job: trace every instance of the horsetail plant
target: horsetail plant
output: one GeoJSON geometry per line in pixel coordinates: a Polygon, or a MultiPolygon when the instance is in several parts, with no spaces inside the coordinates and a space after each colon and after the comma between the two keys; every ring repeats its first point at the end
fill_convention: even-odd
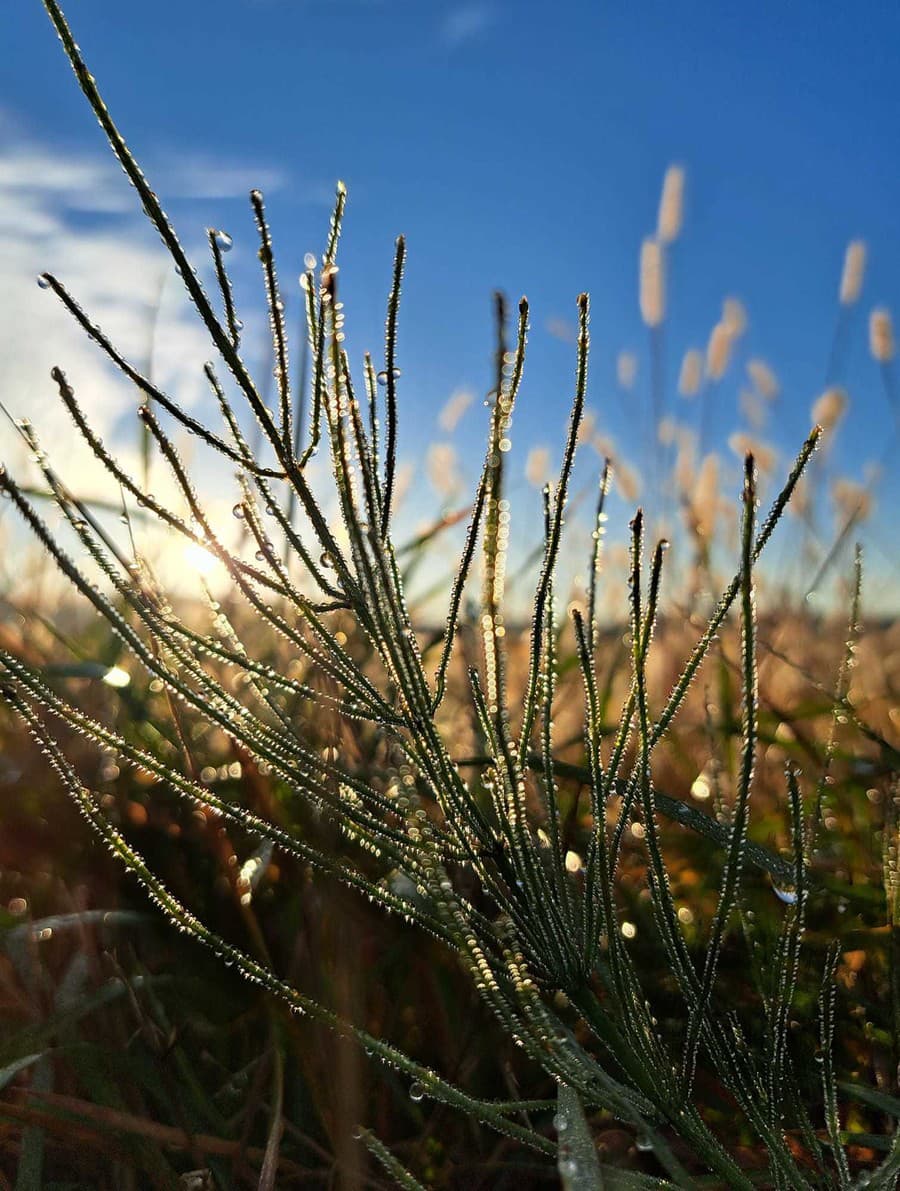
{"type": "MultiPolygon", "coordinates": [[[[136,549],[118,542],[57,474],[30,424],[19,425],[54,500],[108,586],[102,590],[68,554],[21,485],[4,470],[0,486],[55,564],[177,706],[216,726],[342,832],[347,845],[336,856],[218,794],[199,778],[185,744],[183,768],[164,750],[141,748],[61,696],[38,670],[4,650],[0,674],[3,696],[22,719],[83,816],[172,922],[286,1005],[359,1042],[373,1059],[404,1074],[416,1090],[557,1161],[564,1186],[694,1186],[685,1155],[727,1187],[751,1189],[755,1184],[709,1127],[692,1094],[697,1063],[709,1063],[768,1156],[766,1177],[775,1188],[848,1187],[832,1061],[824,1062],[825,1143],[798,1095],[787,1038],[804,922],[808,842],[798,776],[786,774],[794,843],[791,863],[747,842],[757,736],[756,646],[753,570],[818,442],[818,428],[810,434],[761,528],[757,528],[756,474],[752,456],[745,463],[740,563],[661,710],[649,707],[647,672],[664,572],[665,542],[657,545],[645,580],[643,514],[631,523],[631,687],[609,749],[605,748],[597,688],[599,640],[596,596],[609,464],[600,478],[587,608],[571,614],[584,693],[584,770],[554,757],[557,631],[554,586],[588,380],[589,299],[581,294],[573,406],[558,479],[546,492],[543,558],[535,597],[521,718],[510,713],[504,583],[510,513],[503,480],[512,416],[524,375],[529,309],[523,298],[510,352],[505,300],[496,297],[496,373],[486,455],[471,511],[436,670],[427,665],[407,605],[393,532],[398,426],[398,316],[407,245],[398,238],[387,311],[383,371],[366,356],[361,403],[344,348],[337,257],[347,190],[340,184],[321,267],[303,274],[310,390],[308,425],[293,424],[305,404],[292,389],[286,324],[263,195],[251,192],[275,360],[276,412],[271,411],[240,353],[241,325],[223,254],[224,232],[207,237],[224,316],[217,313],[164,211],[112,119],[56,0],[44,0],[76,78],[178,271],[216,354],[204,371],[226,427],[220,434],[193,417],[125,358],[52,273],[41,279],[144,398],[139,415],[189,511],[186,517],[145,490],[94,433],[67,376],[52,369],[59,396],[88,447],[124,495],[175,533],[209,551],[226,568],[234,591],[228,611],[217,605],[211,632],[189,626],[136,549]],[[484,1101],[295,988],[262,960],[227,942],[178,899],[112,822],[99,795],[81,779],[54,734],[52,723],[61,723],[154,777],[181,798],[356,891],[442,941],[458,958],[505,1032],[558,1084],[558,1101],[484,1101]],[[743,745],[736,804],[725,826],[656,790],[651,760],[734,604],[742,624],[743,745]],[[715,1001],[717,966],[748,861],[796,889],[779,946],[776,988],[767,1009],[772,1055],[754,1053],[739,1021],[715,1001]],[[686,1028],[680,1055],[657,1026],[619,923],[616,882],[623,833],[637,819],[643,824],[650,898],[667,961],[683,1000],[686,1028]],[[660,813],[704,834],[727,855],[705,960],[696,968],[676,914],[659,828],[660,813]],[[466,587],[481,542],[481,667],[467,674],[484,750],[467,780],[439,725],[466,587]],[[237,470],[242,544],[232,549],[214,526],[165,425],[165,416],[237,470]],[[291,711],[302,699],[383,736],[388,761],[379,773],[353,772],[335,752],[314,750],[291,711]],[[627,1176],[599,1165],[585,1114],[603,1108],[636,1131],[667,1177],[627,1176]],[[590,792],[589,839],[584,867],[570,872],[559,789],[573,778],[590,792]],[[311,483],[308,463],[326,443],[342,529],[333,528],[311,483]],[[262,449],[251,449],[222,378],[227,372],[258,427],[262,449]],[[302,657],[300,671],[282,672],[267,661],[259,631],[302,657]],[[361,663],[348,640],[348,624],[370,651],[372,665],[361,663]],[[803,1162],[787,1142],[786,1129],[799,1129],[807,1143],[803,1162]],[[556,1140],[532,1119],[555,1109],[556,1140]],[[244,612],[257,627],[252,641],[242,629],[244,612]]],[[[400,1186],[421,1185],[362,1121],[357,1136],[400,1186]]],[[[834,1019],[829,966],[821,999],[824,1054],[830,1055],[834,1019]]],[[[869,1187],[892,1187],[900,1158],[900,1134],[869,1187]]]]}

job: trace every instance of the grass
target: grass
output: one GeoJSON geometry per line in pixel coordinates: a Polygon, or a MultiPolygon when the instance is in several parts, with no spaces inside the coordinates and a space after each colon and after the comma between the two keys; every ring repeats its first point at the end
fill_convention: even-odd
{"type": "MultiPolygon", "coordinates": [[[[505,618],[509,505],[504,464],[525,361],[529,311],[523,298],[511,336],[505,300],[496,297],[496,374],[486,452],[442,631],[428,633],[406,602],[407,579],[434,541],[394,544],[398,407],[397,334],[406,245],[397,240],[382,371],[366,357],[359,400],[345,351],[336,259],[347,192],[340,185],[320,269],[305,274],[310,371],[308,424],[294,391],[272,240],[261,193],[251,193],[276,364],[274,409],[245,367],[221,232],[208,235],[222,311],[218,314],[106,108],[55,0],[45,2],[79,83],[181,275],[217,358],[204,369],[224,421],[222,434],[195,420],[123,357],[52,273],[40,278],[141,394],[147,450],[169,473],[177,501],[156,499],[94,434],[62,369],[53,372],[62,403],[120,495],[124,524],[77,498],[26,423],[19,428],[42,473],[41,498],[3,471],[0,488],[77,597],[54,619],[26,591],[14,592],[1,652],[6,779],[19,796],[7,816],[3,988],[9,1028],[0,1055],[0,1114],[7,1185],[30,1186],[542,1186],[894,1187],[900,1165],[897,754],[891,743],[894,630],[863,624],[859,557],[844,629],[802,610],[758,615],[754,571],[822,435],[815,428],[761,521],[755,455],[747,453],[734,577],[708,609],[713,564],[704,516],[685,499],[697,575],[680,609],[664,597],[666,542],[652,542],[641,510],[632,520],[626,620],[604,627],[598,611],[608,467],[600,472],[587,595],[560,618],[558,573],[575,456],[585,432],[590,300],[581,294],[572,410],[558,478],[544,490],[545,528],[531,621],[520,629],[505,618]],[[133,532],[139,514],[213,554],[229,574],[228,589],[197,602],[165,590],[133,532]],[[210,518],[173,441],[175,426],[237,471],[237,545],[210,518]],[[327,452],[339,518],[328,518],[307,463],[327,452]],[[42,516],[47,496],[66,520],[58,532],[42,516]],[[466,584],[480,562],[480,599],[466,584]]],[[[653,339],[664,316],[660,244],[641,296],[653,339]]],[[[729,307],[716,337],[720,356],[737,324],[729,307]]]]}

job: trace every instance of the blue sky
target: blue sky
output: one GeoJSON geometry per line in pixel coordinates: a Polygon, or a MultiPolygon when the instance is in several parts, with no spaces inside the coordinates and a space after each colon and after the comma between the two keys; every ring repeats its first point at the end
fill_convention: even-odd
{"type": "MultiPolygon", "coordinates": [[[[868,462],[896,458],[892,414],[868,346],[868,316],[875,305],[900,312],[900,165],[892,133],[900,124],[900,7],[892,4],[782,3],[743,5],[511,0],[167,0],[112,8],[106,0],[67,0],[66,13],[111,110],[189,245],[201,245],[204,226],[224,226],[236,239],[230,262],[247,309],[258,304],[254,234],[245,192],[257,182],[266,192],[288,306],[297,309],[296,277],[304,253],[322,248],[334,179],[345,178],[350,193],[341,264],[351,350],[379,349],[394,235],[407,234],[410,256],[402,319],[403,414],[400,454],[414,461],[441,437],[437,413],[455,390],[470,390],[476,398],[451,438],[466,475],[475,475],[485,418],[480,401],[490,386],[491,292],[528,293],[532,308],[530,358],[515,424],[514,481],[520,488],[529,447],[545,444],[557,453],[572,392],[574,348],[566,340],[580,289],[591,291],[594,348],[589,396],[599,429],[629,461],[646,471],[647,446],[635,432],[647,401],[650,353],[636,297],[640,243],[655,230],[661,180],[672,162],[687,172],[683,233],[669,251],[663,353],[668,412],[689,425],[698,415],[675,391],[684,350],[704,349],[727,296],[740,298],[749,322],[712,402],[711,441],[738,475],[725,441],[741,424],[738,403],[749,359],[765,359],[782,390],[761,436],[779,451],[782,471],[810,425],[810,404],[824,389],[845,246],[853,237],[866,240],[868,259],[862,298],[850,313],[843,382],[851,403],[829,459],[830,474],[861,480],[868,462]],[[624,349],[637,355],[637,379],[630,393],[616,383],[616,359],[624,349]]],[[[144,332],[140,316],[157,292],[162,260],[80,94],[39,0],[15,0],[4,12],[5,59],[0,88],[0,234],[11,247],[0,298],[9,311],[3,380],[15,412],[50,409],[45,366],[62,361],[96,393],[106,378],[61,328],[63,315],[34,291],[33,274],[48,267],[73,283],[138,352],[144,332]],[[12,350],[28,343],[31,360],[13,372],[12,350]]],[[[155,368],[194,404],[203,400],[186,362],[208,354],[178,301],[175,278],[168,279],[155,368]]],[[[897,479],[887,473],[876,488],[877,510],[868,531],[877,583],[895,584],[897,479]]],[[[123,434],[129,394],[97,402],[113,433],[123,434]]],[[[532,499],[521,534],[538,510],[532,499]]]]}

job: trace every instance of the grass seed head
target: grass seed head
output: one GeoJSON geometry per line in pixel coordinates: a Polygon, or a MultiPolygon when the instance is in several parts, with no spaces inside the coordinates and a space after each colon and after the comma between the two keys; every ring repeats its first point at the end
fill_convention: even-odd
{"type": "Polygon", "coordinates": [[[616,366],[618,383],[624,390],[630,390],[635,383],[638,367],[637,356],[632,352],[623,350],[618,354],[616,366]]]}
{"type": "Polygon", "coordinates": [[[668,244],[674,242],[680,233],[683,220],[683,202],[685,173],[682,167],[674,165],[667,169],[664,179],[658,215],[657,237],[661,244],[668,244]]]}
{"type": "Polygon", "coordinates": [[[723,322],[719,322],[714,327],[710,335],[706,352],[706,373],[709,379],[716,381],[721,380],[725,373],[729,364],[734,337],[728,326],[723,322]]]}
{"type": "Polygon", "coordinates": [[[642,244],[640,258],[640,310],[643,321],[650,328],[658,327],[663,321],[665,313],[664,261],[663,249],[659,240],[653,237],[647,237],[642,244]]]}
{"type": "Polygon", "coordinates": [[[811,407],[811,418],[813,423],[821,425],[826,432],[832,431],[843,416],[847,408],[848,400],[846,392],[841,387],[831,387],[819,396],[811,407]]]}
{"type": "Polygon", "coordinates": [[[762,359],[754,358],[747,362],[747,371],[759,395],[769,401],[774,399],[779,394],[779,385],[777,377],[769,365],[762,359]]]}
{"type": "Polygon", "coordinates": [[[871,312],[869,326],[870,351],[876,361],[883,364],[889,363],[894,358],[895,348],[891,314],[886,308],[876,308],[871,312]]]}
{"type": "Polygon", "coordinates": [[[864,279],[867,251],[865,242],[861,240],[853,240],[847,246],[840,286],[839,297],[842,305],[847,306],[854,304],[859,298],[864,279]]]}
{"type": "Polygon", "coordinates": [[[698,349],[692,348],[687,351],[683,358],[679,375],[678,390],[682,397],[695,397],[699,391],[702,382],[703,372],[703,353],[698,349]]]}

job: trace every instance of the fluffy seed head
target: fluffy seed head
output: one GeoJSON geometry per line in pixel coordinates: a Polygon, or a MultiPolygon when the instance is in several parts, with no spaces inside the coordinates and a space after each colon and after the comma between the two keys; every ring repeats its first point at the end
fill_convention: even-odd
{"type": "Polygon", "coordinates": [[[698,393],[702,381],[703,367],[703,353],[698,349],[692,348],[687,351],[683,358],[679,375],[678,390],[683,397],[694,397],[698,393]]]}
{"type": "Polygon", "coordinates": [[[891,316],[889,311],[884,308],[876,308],[871,312],[869,326],[870,351],[874,359],[880,363],[885,364],[893,359],[895,348],[891,316]]]}
{"type": "Polygon", "coordinates": [[[638,474],[632,467],[620,462],[617,467],[615,474],[615,478],[620,494],[625,501],[630,504],[634,503],[639,497],[641,486],[640,478],[638,474]]]}
{"type": "Polygon", "coordinates": [[[772,400],[778,395],[779,385],[776,375],[769,365],[761,359],[753,358],[747,364],[747,371],[759,395],[768,400],[772,400]]]}
{"type": "Polygon", "coordinates": [[[742,388],[739,395],[739,401],[741,412],[754,430],[761,430],[765,424],[767,415],[767,408],[764,401],[755,390],[742,388]]]}
{"type": "Polygon", "coordinates": [[[577,441],[579,445],[589,441],[594,436],[596,429],[596,413],[590,409],[584,409],[578,430],[577,441]]]}
{"type": "Polygon", "coordinates": [[[678,426],[674,418],[668,417],[663,417],[659,422],[657,429],[657,437],[661,445],[670,446],[674,444],[677,438],[678,432],[678,426]]]}
{"type": "Polygon", "coordinates": [[[847,246],[840,286],[839,296],[841,304],[846,306],[854,304],[859,298],[863,284],[867,252],[865,243],[861,240],[853,240],[847,246]]]}
{"type": "Polygon", "coordinates": [[[861,484],[845,478],[839,478],[832,485],[831,494],[840,527],[852,521],[855,523],[866,519],[872,511],[873,501],[871,493],[861,484]]]}
{"type": "Polygon", "coordinates": [[[686,496],[692,493],[696,480],[696,467],[694,443],[692,437],[682,437],[680,441],[674,469],[674,475],[677,491],[686,496]]]}
{"type": "Polygon", "coordinates": [[[663,244],[669,244],[676,240],[680,232],[683,218],[683,198],[685,174],[682,167],[675,165],[669,167],[665,173],[658,215],[657,238],[663,244]]]}
{"type": "Polygon", "coordinates": [[[771,446],[743,432],[736,432],[729,437],[728,444],[730,448],[739,458],[744,459],[749,452],[753,455],[760,472],[765,474],[773,471],[777,458],[776,453],[771,446]]]}
{"type": "Polygon", "coordinates": [[[617,378],[619,386],[627,390],[631,389],[636,379],[638,364],[636,356],[630,351],[621,351],[617,358],[617,378]]]}
{"type": "Polygon", "coordinates": [[[847,405],[847,393],[839,387],[832,387],[821,394],[812,405],[811,416],[813,423],[820,425],[827,431],[832,431],[845,412],[847,405]]]}
{"type": "Polygon", "coordinates": [[[540,489],[546,481],[549,473],[550,453],[548,447],[540,445],[531,448],[527,456],[525,472],[528,482],[534,487],[540,489]]]}
{"type": "Polygon", "coordinates": [[[663,320],[665,311],[664,264],[662,246],[656,238],[648,237],[643,240],[640,257],[640,289],[639,293],[640,309],[644,323],[651,328],[659,326],[663,320]]]}
{"type": "Polygon", "coordinates": [[[426,464],[429,481],[437,493],[442,496],[452,496],[460,487],[457,453],[451,443],[436,442],[429,445],[426,464]]]}
{"type": "Polygon", "coordinates": [[[719,458],[714,452],[704,457],[698,473],[694,490],[693,511],[697,532],[704,538],[712,538],[714,534],[719,502],[719,458]]]}
{"type": "Polygon", "coordinates": [[[745,332],[748,320],[746,310],[743,303],[739,299],[732,297],[727,297],[723,302],[721,321],[735,340],[745,332]]]}
{"type": "Polygon", "coordinates": [[[706,373],[711,380],[718,381],[722,379],[728,366],[733,340],[733,335],[728,326],[723,322],[719,322],[714,326],[708,342],[706,354],[706,373]]]}
{"type": "Polygon", "coordinates": [[[456,389],[439,412],[439,426],[447,433],[452,433],[460,420],[473,401],[473,395],[471,391],[463,389],[456,389]]]}
{"type": "Polygon", "coordinates": [[[578,327],[568,319],[557,316],[550,316],[545,321],[545,328],[549,334],[565,343],[576,343],[578,336],[578,327]]]}

